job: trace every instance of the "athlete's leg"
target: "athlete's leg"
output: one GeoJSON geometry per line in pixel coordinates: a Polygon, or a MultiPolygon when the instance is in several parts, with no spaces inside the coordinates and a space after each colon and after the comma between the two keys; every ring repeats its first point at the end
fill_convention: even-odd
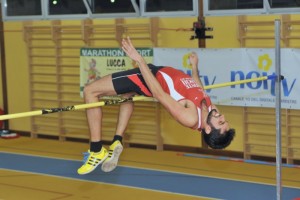
{"type": "MultiPolygon", "coordinates": [[[[99,97],[111,95],[116,95],[116,93],[113,86],[112,81],[111,75],[107,75],[98,80],[97,80],[86,86],[85,85],[84,92],[84,97],[85,103],[92,103],[97,102],[99,101],[99,97]]],[[[86,110],[87,118],[90,131],[90,141],[93,142],[97,142],[101,140],[101,136],[102,114],[102,108],[100,107],[96,107],[94,108],[90,108],[86,110]]]]}
{"type": "MultiPolygon", "coordinates": [[[[132,102],[121,103],[120,108],[119,115],[116,130],[116,134],[113,139],[112,143],[109,147],[109,154],[107,158],[103,163],[101,167],[102,171],[106,172],[110,172],[114,170],[117,166],[119,158],[123,150],[122,139],[125,131],[127,127],[128,123],[133,111],[133,102],[132,102]]],[[[136,93],[129,93],[125,95],[121,95],[123,96],[121,97],[128,98],[136,93]]]]}
{"type": "MultiPolygon", "coordinates": [[[[93,103],[98,101],[99,97],[112,95],[121,94],[126,96],[135,93],[143,94],[143,91],[148,91],[147,88],[144,84],[144,82],[139,73],[138,69],[129,70],[121,72],[106,76],[86,86],[84,90],[84,98],[86,103],[93,103]],[[142,92],[141,87],[143,90],[142,92]]],[[[87,159],[84,159],[84,164],[78,171],[79,174],[84,174],[89,173],[93,170],[99,165],[106,159],[108,155],[106,148],[102,147],[101,138],[102,112],[101,106],[97,108],[91,108],[86,110],[88,123],[90,130],[90,150],[87,155],[88,155],[87,159]]],[[[133,110],[133,103],[125,103],[120,106],[120,110],[116,132],[117,136],[122,136],[126,128],[131,115],[133,110]]],[[[117,164],[118,158],[121,153],[123,148],[120,140],[119,142],[113,143],[110,147],[110,151],[112,156],[107,159],[108,169],[103,171],[110,171],[114,169],[117,164]]]]}
{"type": "MultiPolygon", "coordinates": [[[[101,137],[102,113],[102,107],[97,107],[93,108],[86,109],[87,118],[90,131],[90,147],[89,151],[84,154],[83,165],[76,171],[80,174],[86,174],[91,172],[99,165],[103,163],[108,156],[108,152],[103,146],[102,148],[101,137]]],[[[95,81],[88,85],[84,89],[84,99],[86,103],[91,103],[98,102],[100,97],[108,95],[116,95],[112,80],[111,74],[100,79],[95,81]]]]}
{"type": "MultiPolygon", "coordinates": [[[[133,102],[125,102],[127,103],[122,103],[120,106],[118,120],[116,130],[116,135],[123,136],[124,133],[127,127],[128,123],[133,111],[134,107],[133,102]]],[[[132,92],[134,93],[130,93],[122,95],[123,98],[128,98],[136,94],[136,93],[132,92]]]]}

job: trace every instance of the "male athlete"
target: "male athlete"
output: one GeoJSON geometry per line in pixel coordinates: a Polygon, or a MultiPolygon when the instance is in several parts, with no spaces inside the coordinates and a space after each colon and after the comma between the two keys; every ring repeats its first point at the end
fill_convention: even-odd
{"type": "MultiPolygon", "coordinates": [[[[231,142],[235,134],[235,130],[229,128],[229,124],[225,119],[224,115],[220,114],[217,108],[206,94],[198,74],[198,58],[195,53],[191,53],[189,60],[192,66],[192,77],[176,69],[169,67],[160,67],[149,64],[148,65],[132,44],[129,38],[122,40],[122,48],[129,57],[138,64],[139,68],[129,70],[115,73],[105,76],[100,79],[95,81],[84,88],[84,98],[86,103],[93,103],[98,101],[99,97],[114,95],[121,95],[127,98],[136,94],[140,95],[151,96],[158,100],[173,117],[177,121],[184,126],[201,132],[205,142],[213,149],[221,149],[227,147],[231,142]]],[[[127,102],[120,105],[119,115],[115,135],[108,151],[102,146],[101,137],[101,128],[102,112],[101,107],[87,109],[87,118],[90,131],[90,149],[85,154],[84,159],[84,163],[78,170],[78,174],[86,174],[92,172],[98,165],[102,164],[101,169],[105,172],[109,172],[115,169],[117,165],[119,157],[123,149],[122,142],[122,137],[133,111],[133,102],[127,102]]]]}

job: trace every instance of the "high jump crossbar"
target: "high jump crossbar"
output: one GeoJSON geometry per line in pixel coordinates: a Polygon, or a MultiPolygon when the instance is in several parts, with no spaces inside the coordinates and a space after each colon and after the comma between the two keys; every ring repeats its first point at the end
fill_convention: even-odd
{"type": "MultiPolygon", "coordinates": [[[[95,107],[99,107],[103,106],[112,105],[128,102],[141,101],[153,101],[153,97],[137,96],[133,96],[135,97],[125,98],[116,98],[104,100],[94,103],[75,105],[58,108],[52,108],[26,112],[12,114],[2,115],[0,116],[0,120],[5,120],[18,118],[34,116],[42,115],[61,112],[78,110],[82,109],[86,109],[95,107]]],[[[228,82],[223,83],[204,86],[205,90],[218,88],[247,83],[252,82],[256,82],[276,78],[276,76],[274,75],[271,75],[267,76],[263,76],[255,78],[228,82]]]]}

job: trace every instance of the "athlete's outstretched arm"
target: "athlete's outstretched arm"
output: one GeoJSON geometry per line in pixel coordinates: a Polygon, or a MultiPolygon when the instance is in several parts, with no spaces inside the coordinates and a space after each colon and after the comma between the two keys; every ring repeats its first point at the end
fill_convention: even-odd
{"type": "Polygon", "coordinates": [[[153,96],[159,100],[160,96],[165,94],[165,93],[160,85],[150,70],[146,62],[142,56],[140,55],[132,44],[129,37],[127,39],[123,39],[122,44],[122,48],[130,58],[137,62],[139,66],[140,70],[147,85],[151,91],[153,96]]]}
{"type": "Polygon", "coordinates": [[[192,52],[189,57],[189,60],[192,66],[192,77],[201,88],[203,88],[203,85],[199,76],[198,65],[198,57],[196,53],[194,52],[192,52]]]}

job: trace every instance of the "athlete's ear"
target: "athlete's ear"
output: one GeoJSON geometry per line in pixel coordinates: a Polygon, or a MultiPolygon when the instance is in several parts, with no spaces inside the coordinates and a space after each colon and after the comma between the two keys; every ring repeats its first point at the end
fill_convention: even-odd
{"type": "Polygon", "coordinates": [[[205,128],[205,132],[206,134],[210,134],[212,129],[210,125],[206,125],[205,128]]]}

